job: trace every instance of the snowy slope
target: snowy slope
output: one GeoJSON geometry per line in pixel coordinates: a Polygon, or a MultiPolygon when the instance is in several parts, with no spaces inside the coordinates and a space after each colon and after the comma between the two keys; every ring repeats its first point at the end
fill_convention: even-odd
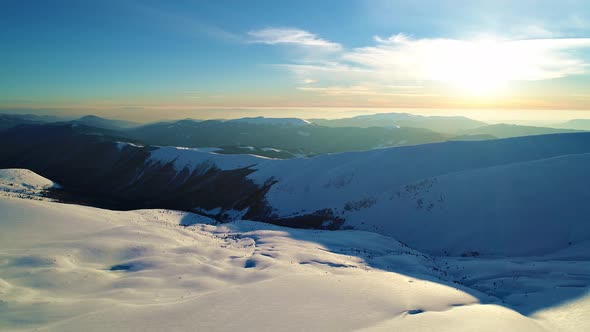
{"type": "Polygon", "coordinates": [[[27,169],[0,169],[0,193],[7,195],[39,195],[41,192],[57,185],[53,182],[27,169]]]}
{"type": "Polygon", "coordinates": [[[161,147],[151,152],[148,162],[151,163],[163,164],[172,163],[174,167],[177,171],[182,171],[185,167],[192,173],[198,168],[200,172],[206,172],[209,168],[214,167],[223,170],[230,170],[250,167],[254,165],[259,165],[266,162],[267,158],[251,155],[222,155],[205,151],[202,149],[194,149],[171,147],[161,147]]]}
{"type": "MultiPolygon", "coordinates": [[[[566,305],[549,306],[526,317],[511,309],[505,304],[478,291],[448,281],[442,271],[449,264],[442,258],[429,257],[404,246],[394,239],[368,232],[297,230],[248,221],[239,221],[219,226],[210,225],[212,221],[186,213],[166,210],[149,210],[118,212],[80,206],[0,197],[0,295],[0,329],[4,331],[94,331],[117,330],[148,331],[166,330],[187,331],[200,330],[225,331],[234,329],[270,331],[303,330],[341,331],[358,330],[379,331],[383,330],[442,331],[549,331],[558,326],[565,331],[580,331],[589,327],[588,317],[577,315],[590,309],[587,296],[566,305]],[[200,222],[189,227],[177,226],[184,220],[200,222]]],[[[478,269],[476,264],[468,265],[475,258],[466,258],[451,265],[453,270],[467,266],[470,273],[488,276],[494,268],[478,269]]],[[[583,274],[586,266],[570,263],[571,276],[583,274]]],[[[538,289],[552,290],[540,273],[536,283],[538,289]]],[[[511,278],[511,271],[500,271],[494,278],[511,278]]],[[[566,283],[568,277],[558,276],[560,282],[566,283]]]]}
{"type": "Polygon", "coordinates": [[[371,196],[373,206],[363,209],[345,211],[346,218],[356,229],[377,229],[381,233],[395,236],[403,241],[428,252],[459,254],[476,251],[481,254],[496,255],[537,255],[555,251],[590,239],[590,205],[586,204],[590,199],[590,189],[586,180],[590,166],[590,154],[578,154],[453,173],[415,182],[377,196],[371,196]]]}
{"type": "Polygon", "coordinates": [[[176,169],[181,170],[185,167],[191,170],[204,163],[226,169],[248,167],[255,171],[248,177],[260,185],[271,179],[277,181],[264,196],[275,217],[281,218],[306,215],[329,208],[334,215],[345,220],[345,225],[395,237],[419,249],[434,253],[448,252],[457,255],[472,251],[490,255],[526,255],[553,251],[590,238],[590,228],[581,216],[590,215],[590,206],[583,203],[590,199],[590,191],[586,185],[587,171],[590,167],[590,135],[583,133],[550,135],[477,142],[453,142],[327,155],[289,160],[273,160],[244,155],[224,156],[165,148],[152,152],[152,162],[173,162],[176,169]],[[453,230],[443,241],[431,241],[432,237],[453,230]]]}

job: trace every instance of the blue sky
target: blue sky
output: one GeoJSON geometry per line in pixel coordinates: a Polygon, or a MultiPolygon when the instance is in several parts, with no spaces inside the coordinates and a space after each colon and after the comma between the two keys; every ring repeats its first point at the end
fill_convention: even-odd
{"type": "Polygon", "coordinates": [[[126,109],[141,109],[134,117],[165,111],[174,116],[188,110],[201,110],[198,117],[219,117],[223,112],[208,112],[213,109],[279,109],[283,108],[334,109],[402,108],[589,109],[590,75],[590,6],[584,1],[192,1],[5,1],[0,12],[0,108],[7,110],[22,109],[70,109],[80,111],[107,110],[116,115],[126,109]]]}

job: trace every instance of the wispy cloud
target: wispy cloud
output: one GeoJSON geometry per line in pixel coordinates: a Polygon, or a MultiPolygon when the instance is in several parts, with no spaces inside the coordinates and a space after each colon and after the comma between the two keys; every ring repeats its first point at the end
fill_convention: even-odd
{"type": "MultiPolygon", "coordinates": [[[[348,49],[337,43],[323,39],[310,32],[293,28],[269,28],[251,32],[252,41],[272,45],[282,44],[295,47],[304,46],[309,47],[303,55],[279,65],[291,71],[301,83],[312,77],[321,84],[303,86],[298,89],[324,95],[429,95],[433,90],[418,93],[406,91],[406,93],[384,91],[384,87],[407,86],[440,84],[485,90],[512,81],[535,81],[548,80],[589,73],[590,64],[577,50],[590,47],[590,38],[530,38],[512,39],[485,37],[471,39],[413,38],[405,34],[395,34],[388,37],[375,36],[371,46],[348,49]],[[372,86],[368,86],[365,82],[371,82],[372,86]]],[[[540,36],[551,36],[551,32],[532,25],[528,33],[540,36]]]]}
{"type": "Polygon", "coordinates": [[[342,45],[320,38],[314,34],[301,29],[291,28],[266,28],[259,30],[251,31],[247,34],[251,37],[251,42],[256,43],[260,43],[272,45],[281,44],[303,46],[321,48],[336,51],[342,50],[342,45]]]}
{"type": "Polygon", "coordinates": [[[153,7],[141,2],[130,1],[125,4],[134,10],[137,14],[148,16],[153,24],[159,24],[168,29],[184,35],[208,36],[213,39],[229,42],[236,43],[242,42],[242,37],[212,24],[204,22],[182,13],[173,12],[157,7],[153,7]]]}

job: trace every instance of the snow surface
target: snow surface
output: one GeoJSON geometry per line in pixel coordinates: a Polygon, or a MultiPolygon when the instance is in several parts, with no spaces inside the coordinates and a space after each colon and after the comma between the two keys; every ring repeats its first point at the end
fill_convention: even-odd
{"type": "Polygon", "coordinates": [[[277,181],[264,196],[276,215],[285,217],[305,214],[328,208],[347,221],[345,225],[394,237],[420,250],[435,254],[447,253],[457,255],[474,251],[486,255],[532,255],[548,253],[590,239],[590,226],[584,216],[590,215],[590,188],[584,180],[590,167],[590,135],[583,133],[549,135],[479,142],[450,142],[358,152],[322,155],[317,157],[282,160],[273,160],[247,155],[217,155],[163,148],[152,153],[152,161],[173,162],[177,170],[185,168],[192,170],[203,165],[215,165],[223,170],[249,167],[255,171],[248,177],[260,185],[272,178],[277,181]],[[433,236],[445,233],[442,241],[432,241],[433,236]]]}
{"type": "MultiPolygon", "coordinates": [[[[454,331],[551,331],[557,327],[565,331],[580,331],[589,329],[590,296],[586,295],[574,301],[546,308],[527,317],[480,293],[446,281],[433,268],[445,263],[406,247],[392,238],[369,232],[296,230],[248,221],[241,221],[215,226],[212,220],[182,212],[163,210],[147,210],[119,212],[74,205],[0,197],[0,330],[7,331],[100,331],[115,330],[138,331],[250,330],[271,331],[300,330],[335,331],[361,330],[454,331]],[[188,227],[179,226],[185,219],[202,222],[188,227]]],[[[470,263],[475,258],[463,258],[460,264],[489,276],[489,268],[470,263]]],[[[569,274],[582,273],[583,268],[571,263],[569,274]]],[[[533,287],[543,288],[541,282],[533,287]]]]}
{"type": "Polygon", "coordinates": [[[209,169],[213,167],[223,170],[230,170],[248,167],[262,163],[271,159],[250,155],[223,155],[211,153],[207,151],[202,151],[198,149],[191,149],[171,147],[162,147],[150,152],[150,157],[148,162],[159,164],[173,163],[174,168],[179,172],[186,168],[192,173],[198,169],[198,171],[204,173],[209,169]]]}
{"type": "Polygon", "coordinates": [[[417,248],[430,252],[458,254],[473,251],[488,255],[538,255],[566,248],[571,245],[590,240],[590,205],[583,203],[590,201],[590,188],[583,179],[587,177],[590,166],[590,154],[563,156],[453,173],[418,181],[375,196],[368,196],[371,207],[343,212],[347,220],[358,229],[377,230],[384,234],[395,234],[397,238],[417,248]],[[443,234],[436,242],[430,239],[443,234]]]}
{"type": "Polygon", "coordinates": [[[479,142],[453,142],[285,160],[277,160],[248,155],[221,155],[199,150],[164,147],[151,151],[150,163],[172,163],[177,171],[203,172],[212,167],[228,170],[249,167],[255,171],[248,177],[259,185],[271,178],[278,180],[265,197],[278,216],[301,215],[329,207],[356,230],[340,231],[295,230],[240,219],[244,212],[232,211],[235,222],[219,225],[205,216],[166,210],[113,211],[17,198],[37,195],[54,183],[26,170],[0,170],[0,299],[0,331],[149,330],[318,330],[557,331],[590,331],[590,259],[590,190],[586,181],[590,167],[590,134],[563,134],[479,142]]]}
{"type": "Polygon", "coordinates": [[[0,169],[0,194],[14,196],[14,195],[35,196],[39,195],[42,192],[52,187],[58,186],[57,184],[27,169],[0,169]]]}
{"type": "MultiPolygon", "coordinates": [[[[548,245],[532,256],[428,255],[411,248],[391,237],[363,231],[326,231],[291,229],[250,221],[239,220],[221,225],[202,215],[170,210],[142,210],[123,212],[50,202],[31,196],[0,195],[0,331],[80,331],[128,330],[147,331],[170,330],[220,330],[241,329],[266,331],[305,330],[430,331],[434,328],[438,331],[581,331],[590,329],[590,243],[584,229],[568,219],[550,231],[559,239],[569,232],[571,242],[564,247],[548,245]]],[[[445,181],[476,181],[488,177],[496,182],[499,173],[507,172],[519,178],[523,175],[514,168],[532,176],[528,180],[538,182],[545,166],[574,178],[580,174],[573,169],[563,170],[559,166],[575,164],[582,172],[589,154],[582,154],[477,170],[485,173],[465,177],[462,172],[449,174],[430,186],[430,195],[436,195],[437,185],[446,186],[445,181]]],[[[0,170],[1,192],[19,185],[25,188],[47,188],[52,182],[27,170],[0,170]]],[[[419,230],[424,241],[444,244],[457,233],[453,225],[441,225],[454,230],[435,229],[434,235],[426,226],[419,230]]],[[[513,243],[499,243],[510,251],[531,242],[525,234],[513,243]]],[[[520,231],[501,224],[506,234],[520,231]]],[[[568,181],[560,183],[566,188],[577,188],[568,181]]],[[[483,230],[493,238],[494,231],[483,230]]],[[[558,178],[546,182],[560,182],[558,178]]]]}
{"type": "Polygon", "coordinates": [[[116,142],[116,146],[119,151],[124,149],[124,148],[128,146],[137,147],[143,147],[142,145],[138,145],[133,143],[127,142],[116,142]]]}

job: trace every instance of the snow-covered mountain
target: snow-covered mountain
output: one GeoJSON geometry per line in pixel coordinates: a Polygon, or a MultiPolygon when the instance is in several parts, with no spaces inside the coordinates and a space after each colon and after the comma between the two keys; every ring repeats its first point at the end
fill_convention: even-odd
{"type": "Polygon", "coordinates": [[[56,199],[117,209],[168,208],[198,212],[221,221],[229,221],[244,218],[292,227],[333,229],[350,228],[375,232],[394,237],[419,250],[434,254],[448,253],[458,255],[474,252],[483,255],[532,255],[565,248],[588,239],[590,227],[578,216],[590,214],[589,205],[582,203],[590,199],[590,193],[584,184],[590,151],[590,133],[556,134],[487,141],[451,142],[323,155],[310,158],[279,160],[247,155],[226,155],[200,150],[169,147],[146,147],[111,142],[107,136],[80,134],[73,129],[55,127],[22,129],[0,133],[0,167],[31,169],[63,186],[50,191],[56,199]],[[442,241],[430,241],[431,236],[453,229],[442,241]]]}
{"type": "Polygon", "coordinates": [[[7,191],[16,190],[42,190],[47,189],[55,185],[52,181],[42,177],[27,169],[0,169],[0,185],[2,189],[7,191]]]}
{"type": "Polygon", "coordinates": [[[27,169],[0,169],[0,194],[14,196],[40,196],[46,191],[52,188],[58,188],[59,185],[50,180],[43,177],[27,169]]]}
{"type": "MultiPolygon", "coordinates": [[[[573,244],[567,248],[532,257],[486,257],[471,253],[463,257],[425,254],[411,248],[393,238],[370,232],[352,230],[334,231],[301,230],[242,220],[221,224],[200,215],[170,210],[114,211],[89,207],[0,196],[0,292],[1,296],[0,329],[10,331],[42,330],[47,331],[162,330],[228,330],[244,328],[259,330],[285,331],[294,329],[333,331],[352,330],[376,331],[397,330],[426,331],[436,326],[437,331],[582,331],[590,328],[590,322],[585,314],[590,308],[588,264],[590,241],[573,244]]],[[[31,172],[0,171],[0,181],[31,187],[50,183],[31,172]]],[[[434,235],[423,233],[432,242],[444,241],[451,230],[434,235]]]]}
{"type": "Polygon", "coordinates": [[[590,133],[540,136],[481,142],[454,142],[353,153],[336,154],[284,161],[263,159],[252,156],[222,156],[170,148],[161,148],[151,152],[148,162],[163,165],[172,164],[177,172],[204,172],[212,166],[226,171],[249,168],[253,172],[246,177],[261,186],[272,181],[273,185],[265,192],[264,201],[268,208],[265,218],[285,225],[300,226],[313,220],[320,226],[330,228],[347,227],[378,232],[385,235],[394,236],[416,248],[438,254],[445,252],[456,254],[475,252],[482,254],[525,255],[560,249],[590,239],[590,226],[579,216],[590,215],[590,206],[582,203],[590,199],[590,191],[583,180],[590,166],[590,133]],[[442,241],[431,242],[431,237],[453,229],[442,241]]]}
{"type": "Polygon", "coordinates": [[[2,296],[0,330],[28,330],[39,328],[58,331],[120,329],[131,326],[158,329],[174,321],[178,329],[226,330],[242,326],[275,330],[290,329],[295,321],[304,329],[420,330],[425,326],[445,331],[468,330],[581,331],[590,328],[590,322],[584,315],[590,307],[587,291],[590,286],[590,228],[588,223],[590,192],[586,182],[590,165],[590,133],[557,134],[488,141],[451,142],[281,160],[245,155],[223,155],[210,150],[142,146],[112,141],[107,135],[46,126],[39,141],[39,129],[0,132],[0,167],[32,168],[44,177],[23,169],[0,170],[0,292],[2,296]],[[45,196],[62,201],[123,209],[163,207],[187,210],[197,214],[170,210],[140,210],[124,212],[47,202],[45,196]],[[276,225],[317,229],[310,230],[281,227],[276,225]]]}
{"type": "Polygon", "coordinates": [[[43,141],[38,140],[38,129],[0,132],[0,167],[28,168],[61,184],[62,188],[50,190],[52,197],[66,201],[119,209],[166,208],[194,211],[221,221],[229,221],[244,218],[292,227],[332,229],[352,228],[393,236],[416,249],[433,254],[528,255],[539,254],[568,247],[584,241],[590,236],[586,222],[578,217],[590,213],[585,203],[590,197],[584,181],[590,150],[590,133],[543,135],[489,141],[449,142],[284,160],[269,159],[250,155],[226,155],[194,149],[167,147],[147,147],[111,142],[107,136],[80,134],[73,130],[65,131],[57,127],[44,128],[43,141]],[[453,230],[440,241],[429,241],[431,236],[453,230]]]}

